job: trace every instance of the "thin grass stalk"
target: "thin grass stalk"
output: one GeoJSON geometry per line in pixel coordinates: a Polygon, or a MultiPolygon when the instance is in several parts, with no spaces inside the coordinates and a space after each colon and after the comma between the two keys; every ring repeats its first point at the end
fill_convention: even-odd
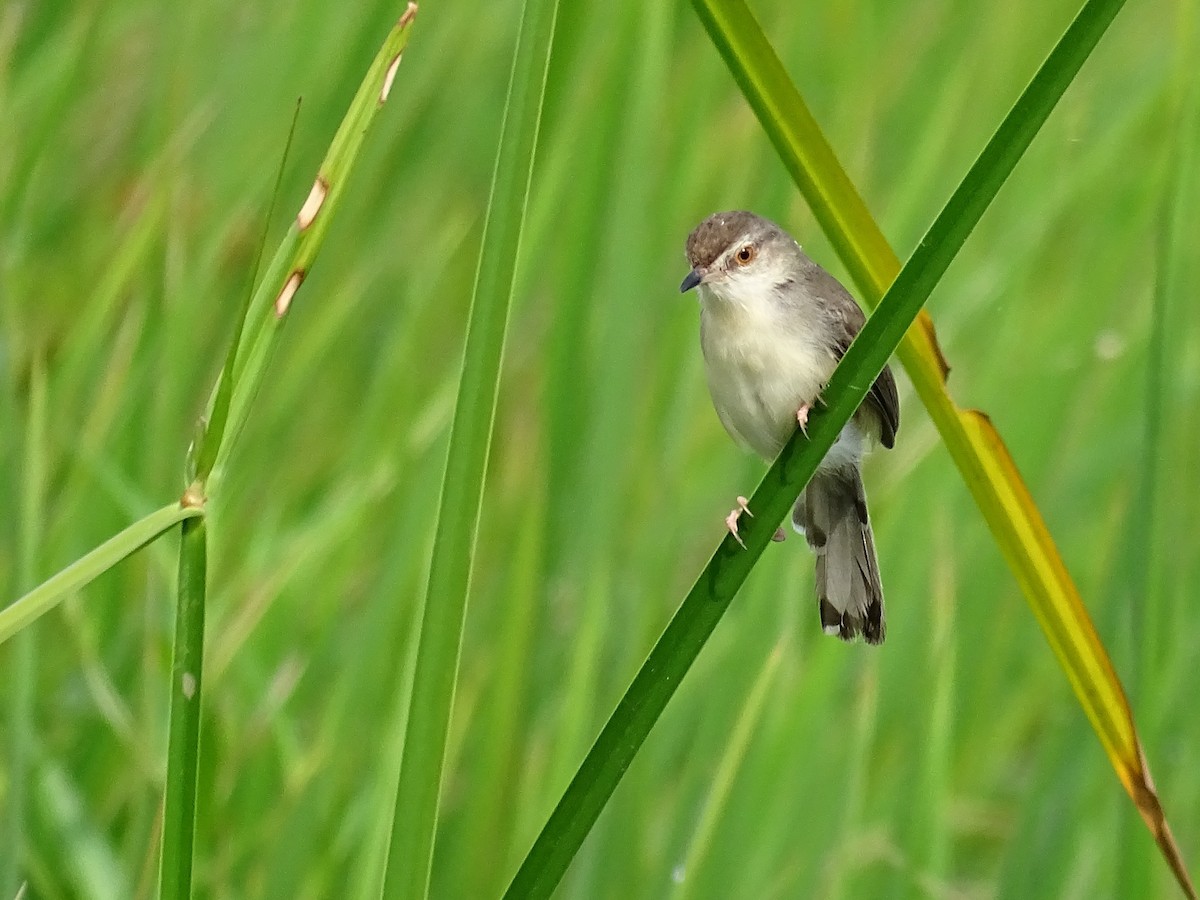
{"type": "MultiPolygon", "coordinates": [[[[195,824],[206,576],[206,526],[203,516],[209,469],[218,471],[245,420],[252,399],[261,384],[275,335],[316,255],[368,128],[389,94],[417,8],[410,2],[380,49],[335,137],[309,196],[274,261],[274,278],[268,273],[243,309],[262,313],[246,328],[245,314],[237,328],[221,382],[214,390],[208,431],[202,425],[188,460],[189,480],[194,477],[182,499],[139,520],[0,611],[0,642],[17,633],[78,589],[182,521],[176,630],[173,654],[166,795],[164,801],[163,836],[159,868],[161,897],[190,897],[195,824]]],[[[13,820],[21,833],[25,803],[19,794],[29,779],[18,769],[20,786],[13,820]]],[[[26,495],[32,495],[44,479],[26,473],[26,495]]],[[[33,410],[29,427],[44,430],[41,411],[33,410]]],[[[16,711],[27,698],[19,691],[13,704],[16,711]]],[[[40,463],[47,454],[39,447],[33,462],[40,463]]],[[[6,842],[19,854],[19,838],[6,842]]],[[[28,758],[28,752],[15,754],[15,762],[28,758]]],[[[109,281],[121,281],[110,267],[109,281]]]]}
{"type": "Polygon", "coordinates": [[[510,305],[532,173],[557,9],[557,0],[526,0],[515,51],[468,327],[461,378],[450,439],[418,645],[416,665],[382,892],[390,900],[425,898],[428,889],[450,717],[452,712],[461,642],[510,305]]]}
{"type": "Polygon", "coordinates": [[[197,517],[183,521],[180,541],[176,620],[170,691],[169,735],[160,874],[159,900],[185,900],[191,896],[196,812],[196,796],[199,755],[207,557],[206,519],[197,517]]]}
{"type": "MultiPolygon", "coordinates": [[[[921,311],[922,306],[1121,5],[1095,0],[1077,17],[934,222],[833,375],[824,395],[826,404],[810,425],[808,441],[799,432],[791,439],[750,500],[756,514],[744,536],[747,550],[741,552],[730,536],[726,537],[643,664],[522,864],[508,890],[507,897],[546,897],[552,892],[650,730],[784,516],[890,356],[921,311]]],[[[721,3],[723,15],[744,33],[754,21],[742,3],[721,3]],[[734,5],[746,14],[744,19],[728,14],[734,5]]],[[[717,25],[711,15],[705,21],[712,31],[717,25]]],[[[707,11],[709,6],[697,0],[697,8],[707,11]]],[[[808,140],[823,140],[817,131],[808,140]]],[[[867,215],[871,231],[879,232],[867,215]]]]}

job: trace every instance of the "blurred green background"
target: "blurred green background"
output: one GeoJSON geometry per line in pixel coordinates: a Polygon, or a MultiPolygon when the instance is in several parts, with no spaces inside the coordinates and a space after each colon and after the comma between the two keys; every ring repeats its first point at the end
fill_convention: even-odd
{"type": "MultiPolygon", "coordinates": [[[[723,533],[721,518],[766,468],[734,447],[711,412],[700,363],[695,298],[678,296],[686,233],[710,211],[745,206],[780,221],[834,274],[845,275],[687,5],[562,3],[510,331],[452,728],[432,895],[446,898],[498,896],[656,636],[723,533]]],[[[401,738],[397,698],[410,670],[450,417],[520,2],[424,4],[392,95],[371,136],[214,506],[196,884],[202,898],[360,898],[377,892],[401,738]]],[[[798,539],[770,548],[626,777],[562,886],[563,898],[1168,897],[1175,891],[933,429],[901,377],[903,422],[896,449],[873,457],[866,472],[889,607],[889,641],[879,650],[823,638],[811,600],[812,560],[798,539]]],[[[0,602],[8,601],[183,489],[182,457],[223,354],[250,271],[296,97],[304,103],[269,248],[303,199],[332,132],[400,5],[315,3],[7,2],[0,9],[0,602]]],[[[987,410],[1010,445],[1126,683],[1157,785],[1186,858],[1200,859],[1200,718],[1195,713],[1193,587],[1200,576],[1200,379],[1197,10],[1189,1],[1152,0],[1123,12],[931,300],[958,401],[987,410]]],[[[175,566],[173,538],[124,563],[0,651],[0,809],[24,791],[30,818],[0,845],[0,871],[24,871],[33,897],[149,897],[155,884],[175,566]],[[14,784],[10,754],[27,739],[35,762],[31,779],[14,784]]],[[[906,256],[1078,6],[1069,0],[758,3],[754,8],[899,254],[906,256]]]]}

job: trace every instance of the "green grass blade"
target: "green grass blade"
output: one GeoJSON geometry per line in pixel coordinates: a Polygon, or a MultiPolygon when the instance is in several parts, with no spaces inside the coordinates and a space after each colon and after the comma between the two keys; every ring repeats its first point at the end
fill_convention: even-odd
{"type": "MultiPolygon", "coordinates": [[[[648,733],[798,493],[891,354],[916,319],[923,304],[1122,4],[1102,1],[1090,3],[1072,24],[928,231],[833,375],[825,394],[827,404],[810,425],[810,440],[794,435],[750,501],[757,514],[745,536],[747,550],[741,553],[731,538],[726,538],[669,624],[606,725],[511,883],[507,897],[549,897],[648,733]]],[[[709,29],[727,27],[745,38],[737,43],[724,34],[718,40],[744,88],[752,91],[772,81],[750,77],[751,63],[774,59],[751,15],[743,3],[696,3],[709,29]]],[[[853,241],[830,225],[842,247],[876,246],[890,251],[882,240],[853,241]]],[[[1067,669],[1078,692],[1080,676],[1108,688],[1116,679],[1067,669]]],[[[1075,662],[1083,667],[1107,656],[1074,646],[1075,662]]],[[[785,75],[773,85],[801,101],[785,75]]],[[[866,256],[857,251],[859,276],[873,272],[866,256]]],[[[812,129],[793,143],[802,147],[822,137],[812,129]]],[[[868,215],[847,217],[874,232],[879,231],[868,215]]],[[[1087,709],[1094,722],[1111,712],[1110,705],[1087,709]]],[[[783,105],[753,102],[761,117],[783,105]]],[[[983,508],[994,530],[996,502],[983,508]]],[[[787,133],[786,123],[773,118],[775,135],[787,133]]],[[[808,172],[802,161],[788,159],[793,171],[808,172]]],[[[840,171],[831,153],[816,156],[840,171]]],[[[786,158],[793,141],[775,143],[786,158]]],[[[1107,749],[1111,732],[1096,724],[1107,749]]],[[[1063,638],[1051,633],[1052,644],[1063,638]]],[[[825,200],[827,211],[837,205],[825,200]]]]}
{"type": "MultiPolygon", "coordinates": [[[[1184,890],[1191,895],[1191,884],[1150,780],[1129,704],[1115,670],[1036,506],[1000,436],[984,414],[958,409],[945,388],[946,368],[928,317],[923,314],[898,353],[1027,599],[1112,764],[1184,890]]],[[[829,147],[743,0],[692,0],[699,15],[827,234],[870,302],[890,282],[897,259],[829,147]]],[[[921,281],[905,288],[915,313],[942,274],[1059,99],[1122,7],[1124,0],[1090,0],[1081,10],[1033,78],[897,278],[921,281]]],[[[883,338],[890,343],[910,322],[899,316],[883,338]]]]}
{"type": "Polygon", "coordinates": [[[179,900],[190,897],[196,809],[196,790],[198,770],[207,557],[207,535],[204,518],[195,518],[184,521],[181,535],[178,580],[178,598],[170,693],[169,734],[160,872],[160,900],[179,900]]]}
{"type": "Polygon", "coordinates": [[[249,304],[243,324],[236,333],[238,343],[232,365],[226,366],[214,398],[223,404],[210,432],[201,435],[194,455],[203,463],[198,469],[198,478],[208,477],[207,494],[215,490],[231,450],[245,424],[252,401],[260,389],[282,324],[318,253],[370,126],[387,98],[403,52],[408,42],[418,6],[410,2],[376,55],[331,142],[309,194],[272,259],[249,304]],[[227,400],[222,398],[221,390],[229,391],[227,400]]]}
{"type": "Polygon", "coordinates": [[[202,516],[203,510],[172,503],[134,523],[5,608],[0,613],[0,644],[52,609],[65,598],[114,566],[182,521],[202,516]]]}
{"type": "Polygon", "coordinates": [[[516,46],[479,263],[443,484],[423,617],[383,889],[386,898],[424,898],[428,888],[449,722],[453,703],[459,655],[510,304],[533,167],[558,0],[526,0],[516,46]]]}

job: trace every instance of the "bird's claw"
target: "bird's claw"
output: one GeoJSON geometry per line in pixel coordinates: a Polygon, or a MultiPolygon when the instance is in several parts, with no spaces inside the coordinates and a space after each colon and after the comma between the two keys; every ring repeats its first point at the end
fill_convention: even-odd
{"type": "Polygon", "coordinates": [[[796,415],[796,419],[803,434],[807,437],[807,427],[809,415],[811,407],[808,403],[804,403],[798,408],[796,415]]]}
{"type": "Polygon", "coordinates": [[[736,499],[738,506],[732,510],[725,519],[725,524],[733,538],[746,550],[746,546],[738,531],[738,520],[743,512],[753,517],[753,513],[750,511],[747,498],[739,495],[736,499]]]}

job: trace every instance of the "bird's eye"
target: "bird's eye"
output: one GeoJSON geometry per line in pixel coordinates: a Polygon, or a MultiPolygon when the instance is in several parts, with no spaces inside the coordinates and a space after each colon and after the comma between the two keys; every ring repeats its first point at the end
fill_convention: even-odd
{"type": "Polygon", "coordinates": [[[756,251],[752,244],[746,244],[739,248],[735,254],[735,258],[739,265],[745,266],[755,259],[756,251]]]}

